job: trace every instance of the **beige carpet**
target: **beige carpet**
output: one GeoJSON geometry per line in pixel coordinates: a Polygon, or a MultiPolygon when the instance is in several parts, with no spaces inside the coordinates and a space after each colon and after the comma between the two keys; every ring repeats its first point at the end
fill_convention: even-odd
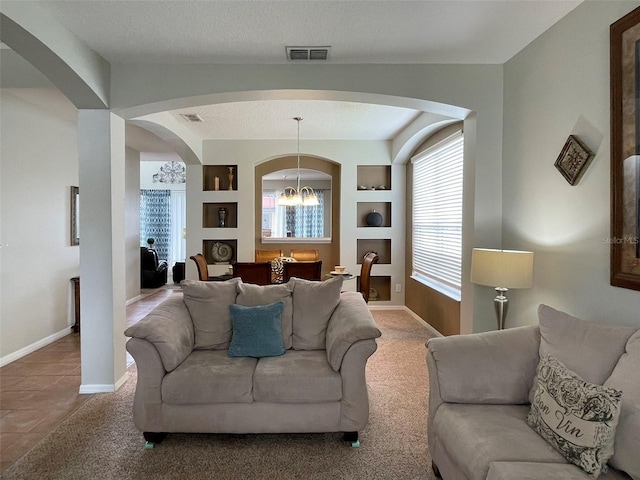
{"type": "Polygon", "coordinates": [[[131,371],[131,378],[116,394],[101,394],[94,397],[2,475],[3,480],[16,479],[203,479],[207,478],[226,479],[434,479],[430,466],[426,435],[428,385],[424,343],[430,335],[428,330],[405,312],[377,310],[374,316],[383,333],[377,351],[369,360],[367,369],[371,409],[369,426],[360,434],[362,446],[354,449],[343,442],[340,433],[322,434],[218,435],[206,434],[171,434],[154,450],[145,450],[143,437],[133,424],[131,409],[135,384],[135,366],[131,371]]]}

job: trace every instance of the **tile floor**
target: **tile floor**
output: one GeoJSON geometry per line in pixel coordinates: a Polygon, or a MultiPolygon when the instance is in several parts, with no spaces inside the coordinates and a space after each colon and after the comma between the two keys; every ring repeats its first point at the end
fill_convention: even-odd
{"type": "MultiPolygon", "coordinates": [[[[81,378],[80,355],[80,334],[72,333],[59,340],[5,366],[0,369],[0,473],[33,447],[37,443],[61,423],[93,395],[78,394],[81,378]]],[[[127,326],[134,324],[146,315],[152,309],[180,287],[171,283],[155,291],[143,291],[143,298],[126,307],[127,326]]],[[[128,356],[128,363],[133,360],[128,356]]]]}

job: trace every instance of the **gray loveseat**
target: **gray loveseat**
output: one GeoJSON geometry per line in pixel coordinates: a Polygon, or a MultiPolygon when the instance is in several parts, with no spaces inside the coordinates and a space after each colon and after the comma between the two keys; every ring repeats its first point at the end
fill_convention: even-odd
{"type": "Polygon", "coordinates": [[[135,425],[142,431],[149,447],[162,440],[167,432],[241,433],[344,432],[345,439],[358,447],[358,432],[368,423],[369,407],[365,370],[367,360],[378,348],[375,339],[381,335],[361,295],[356,292],[341,292],[342,277],[316,283],[294,277],[287,284],[264,286],[245,284],[239,278],[223,282],[198,282],[186,279],[182,283],[183,293],[174,294],[139,322],[126,330],[127,348],[137,363],[138,374],[133,411],[135,425]],[[233,333],[229,305],[234,304],[251,307],[283,302],[281,329],[284,355],[260,358],[228,356],[228,351],[233,333]]]}
{"type": "Polygon", "coordinates": [[[429,339],[427,358],[430,383],[428,436],[434,471],[446,480],[532,480],[537,479],[586,480],[594,477],[569,462],[526,422],[536,391],[537,368],[541,358],[552,355],[587,382],[622,391],[620,414],[615,433],[613,455],[608,461],[609,470],[600,474],[599,479],[640,479],[640,332],[639,328],[599,324],[578,319],[541,304],[539,311],[539,325],[475,334],[429,339]]]}

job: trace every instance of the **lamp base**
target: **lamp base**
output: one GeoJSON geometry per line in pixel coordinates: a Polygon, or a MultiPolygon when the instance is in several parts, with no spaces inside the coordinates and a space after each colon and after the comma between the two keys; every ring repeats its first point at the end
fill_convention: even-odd
{"type": "Polygon", "coordinates": [[[502,287],[496,287],[497,296],[494,299],[494,309],[495,309],[498,327],[500,330],[504,329],[508,308],[508,298],[506,297],[506,293],[509,289],[502,287]]]}

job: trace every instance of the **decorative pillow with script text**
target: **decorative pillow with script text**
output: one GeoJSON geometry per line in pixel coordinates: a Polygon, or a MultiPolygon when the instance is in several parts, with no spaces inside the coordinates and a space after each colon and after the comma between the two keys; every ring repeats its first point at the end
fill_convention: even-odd
{"type": "Polygon", "coordinates": [[[614,437],[620,411],[622,392],[586,382],[576,374],[570,371],[552,355],[546,355],[541,359],[537,372],[537,384],[531,409],[527,419],[528,424],[569,461],[578,466],[595,478],[600,474],[613,453],[614,437]]]}

